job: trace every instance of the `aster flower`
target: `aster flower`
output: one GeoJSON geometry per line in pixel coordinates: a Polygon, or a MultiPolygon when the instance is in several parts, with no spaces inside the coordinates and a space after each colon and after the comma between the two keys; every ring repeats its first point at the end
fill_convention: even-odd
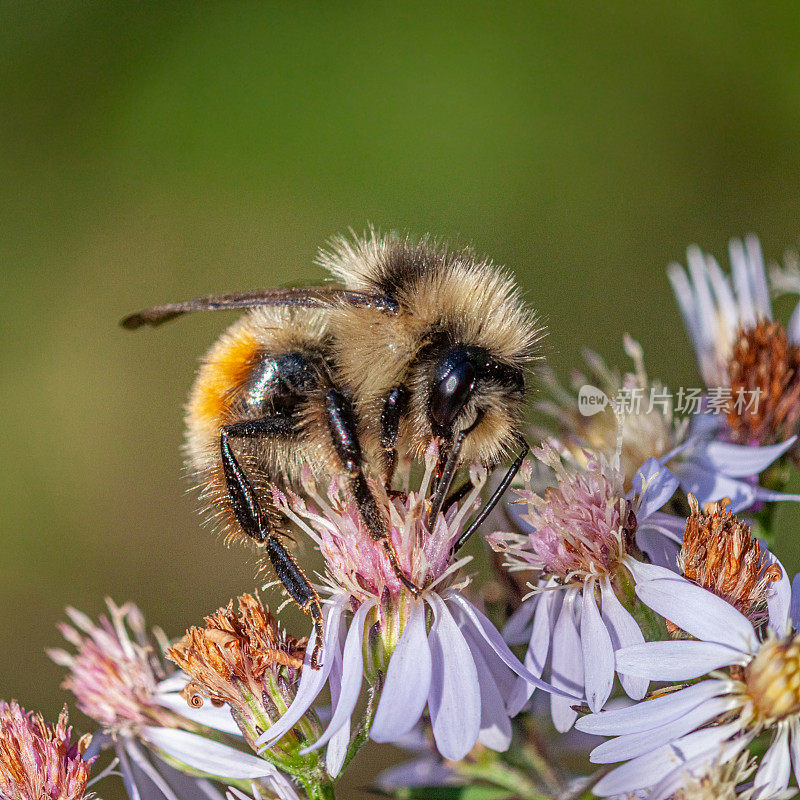
{"type": "Polygon", "coordinates": [[[56,724],[47,723],[41,715],[25,711],[13,700],[10,704],[0,700],[0,796],[5,800],[81,800],[86,794],[93,758],[84,758],[92,736],[85,736],[75,740],[69,727],[66,707],[61,713],[56,724]]]}
{"type": "Polygon", "coordinates": [[[102,726],[96,741],[113,746],[127,791],[132,798],[138,798],[141,792],[158,791],[169,800],[176,800],[181,793],[208,793],[210,786],[204,777],[235,780],[263,779],[268,782],[279,774],[273,765],[226,743],[208,738],[215,736],[233,742],[240,733],[228,709],[208,705],[200,709],[189,706],[180,693],[188,681],[188,676],[172,671],[162,655],[167,645],[163,632],[147,633],[141,611],[133,604],[118,606],[108,599],[109,617],[102,616],[97,624],[76,609],[66,610],[72,624],[60,625],[61,633],[75,649],[74,653],[61,649],[49,650],[50,658],[70,670],[63,686],[74,694],[79,709],[102,726]],[[169,766],[203,777],[188,782],[169,766]]]}
{"type": "MultiPolygon", "coordinates": [[[[600,780],[594,791],[602,797],[657,785],[656,797],[668,797],[685,773],[695,774],[709,762],[724,764],[737,757],[757,736],[767,733],[771,739],[754,778],[755,796],[765,798],[787,790],[793,758],[800,744],[800,638],[792,626],[797,625],[798,581],[794,582],[791,603],[784,603],[782,619],[774,615],[763,639],[748,618],[718,596],[678,576],[666,574],[641,583],[636,589],[650,607],[695,639],[690,640],[647,642],[622,649],[616,653],[617,669],[648,680],[691,681],[711,673],[709,677],[687,687],[626,708],[592,714],[579,720],[576,727],[591,733],[616,736],[593,750],[590,758],[595,764],[628,760],[600,780]]],[[[800,762],[794,757],[794,772],[800,770],[800,762]]]]}
{"type": "Polygon", "coordinates": [[[748,235],[743,242],[734,238],[730,244],[731,276],[725,275],[713,257],[694,246],[687,249],[688,272],[675,263],[669,266],[668,273],[696,354],[700,374],[707,386],[729,388],[732,402],[727,417],[729,432],[733,440],[741,444],[766,445],[777,443],[795,434],[800,420],[800,304],[795,310],[787,328],[774,320],[769,288],[760,245],[756,237],[748,235]],[[743,398],[758,397],[751,407],[743,398]]]}
{"type": "MultiPolygon", "coordinates": [[[[201,708],[207,698],[215,705],[226,704],[249,746],[255,751],[257,738],[284,714],[294,699],[306,650],[306,640],[293,638],[280,628],[276,620],[258,597],[247,594],[238,597],[238,613],[234,610],[233,601],[205,619],[205,627],[193,627],[167,652],[167,657],[178,665],[190,679],[180,693],[193,708],[201,708]]],[[[316,740],[322,731],[319,720],[312,709],[283,738],[261,755],[280,768],[306,781],[329,780],[317,752],[304,756],[297,756],[301,747],[316,740]]]]}
{"type": "MultiPolygon", "coordinates": [[[[622,470],[601,455],[587,454],[586,468],[565,466],[556,450],[547,443],[533,453],[553,471],[557,484],[538,494],[529,487],[518,492],[526,512],[518,516],[522,534],[492,534],[488,538],[493,548],[505,552],[507,564],[514,570],[540,570],[532,595],[511,618],[504,634],[512,643],[529,643],[524,665],[538,677],[542,674],[549,655],[551,680],[556,687],[586,696],[591,709],[599,711],[609,697],[614,681],[614,651],[619,647],[644,641],[643,633],[631,613],[633,588],[649,565],[641,562],[646,552],[651,561],[674,567],[684,521],[656,511],[673,495],[678,480],[651,458],[634,477],[634,490],[626,495],[622,470]]],[[[551,695],[551,713],[557,730],[568,731],[578,714],[567,698],[551,695]]],[[[623,688],[633,699],[643,697],[648,683],[619,671],[623,688]]],[[[510,709],[518,711],[534,691],[530,685],[519,684],[510,709]]]]}
{"type": "MultiPolygon", "coordinates": [[[[778,624],[783,623],[784,605],[789,593],[789,580],[780,562],[752,536],[749,526],[735,517],[725,501],[709,504],[702,511],[695,497],[691,493],[688,497],[691,510],[686,526],[677,562],[680,573],[690,581],[712,592],[742,613],[757,628],[767,620],[771,610],[773,616],[777,615],[778,624]]],[[[677,631],[668,619],[667,627],[671,634],[677,631]]]]}
{"type": "MultiPolygon", "coordinates": [[[[459,572],[469,559],[459,559],[451,552],[486,480],[484,468],[471,469],[473,489],[462,503],[440,513],[429,528],[427,522],[428,494],[438,458],[435,443],[426,453],[424,474],[419,489],[389,499],[380,486],[374,486],[402,567],[410,581],[423,589],[416,599],[395,575],[382,546],[371,538],[353,501],[334,479],[323,498],[305,473],[305,493],[315,501],[316,509],[296,497],[275,492],[275,500],[285,513],[316,542],[326,562],[323,663],[320,670],[303,669],[295,701],[280,721],[267,730],[259,742],[266,747],[280,739],[303,716],[325,684],[330,684],[333,702],[332,718],[322,736],[306,751],[327,745],[327,764],[330,775],[337,775],[352,748],[349,743],[351,719],[365,675],[371,686],[367,717],[352,741],[370,738],[379,742],[394,742],[412,729],[427,707],[437,748],[446,758],[461,759],[478,741],[499,751],[509,747],[512,732],[506,703],[516,675],[551,691],[516,659],[490,621],[459,592],[469,581],[459,572]]],[[[313,632],[306,652],[313,650],[313,632]]]]}
{"type": "Polygon", "coordinates": [[[735,512],[759,502],[782,500],[800,500],[800,496],[782,493],[759,485],[757,476],[792,448],[798,438],[792,435],[784,442],[762,446],[757,442],[738,443],[730,440],[729,427],[724,415],[708,413],[708,397],[690,398],[688,391],[678,395],[679,409],[675,407],[673,395],[662,384],[647,377],[641,345],[626,334],[623,347],[634,362],[634,371],[622,374],[608,367],[600,356],[590,351],[584,352],[588,373],[576,372],[572,380],[574,395],[560,385],[552,372],[544,371],[544,383],[551,396],[550,400],[540,402],[537,407],[554,422],[554,432],[560,444],[580,464],[586,464],[585,452],[600,453],[610,458],[617,454],[623,472],[626,490],[630,490],[636,470],[652,458],[674,474],[684,492],[695,494],[701,504],[730,497],[735,512]],[[599,388],[608,399],[607,407],[588,417],[579,411],[579,392],[587,386],[599,388]],[[688,411],[689,416],[680,418],[676,410],[688,411]]]}

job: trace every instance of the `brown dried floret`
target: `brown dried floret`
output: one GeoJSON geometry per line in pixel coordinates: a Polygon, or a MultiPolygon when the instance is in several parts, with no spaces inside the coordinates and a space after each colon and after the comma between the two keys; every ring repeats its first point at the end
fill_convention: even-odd
{"type": "MultiPolygon", "coordinates": [[[[746,524],[737,519],[727,506],[727,500],[709,504],[702,511],[694,495],[688,494],[691,514],[687,520],[682,547],[678,557],[678,565],[685,577],[715,594],[733,606],[757,625],[762,621],[766,610],[766,596],[769,585],[781,578],[781,569],[776,563],[771,563],[746,524]]],[[[676,632],[675,626],[668,622],[671,633],[676,632]]]]}
{"type": "Polygon", "coordinates": [[[742,444],[755,445],[766,445],[785,440],[796,432],[800,418],[800,346],[789,343],[785,328],[778,322],[762,320],[753,328],[739,330],[729,365],[729,376],[732,400],[728,420],[734,439],[742,444]]]}
{"type": "Polygon", "coordinates": [[[278,671],[283,666],[297,671],[302,668],[307,640],[294,638],[286,634],[259,598],[246,593],[238,598],[238,615],[234,610],[233,600],[225,607],[205,618],[206,627],[192,627],[185,635],[166,655],[192,678],[181,693],[192,706],[203,705],[200,695],[218,703],[228,702],[235,704],[240,702],[242,683],[255,696],[261,696],[263,677],[268,670],[278,671]]]}

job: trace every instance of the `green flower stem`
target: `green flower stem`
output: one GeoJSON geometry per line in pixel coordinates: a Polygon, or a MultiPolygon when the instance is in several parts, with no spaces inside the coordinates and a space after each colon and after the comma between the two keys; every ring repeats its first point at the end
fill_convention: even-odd
{"type": "Polygon", "coordinates": [[[309,800],[335,800],[335,796],[334,785],[332,781],[327,780],[319,782],[309,781],[303,781],[304,788],[309,800]]]}

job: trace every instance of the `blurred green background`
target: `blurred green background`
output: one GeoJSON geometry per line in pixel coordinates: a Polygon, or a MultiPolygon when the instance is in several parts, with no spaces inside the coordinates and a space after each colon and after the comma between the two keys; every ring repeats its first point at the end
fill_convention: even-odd
{"type": "MultiPolygon", "coordinates": [[[[650,372],[671,384],[696,385],[692,358],[663,270],[694,241],[725,259],[727,238],[753,230],[761,235],[767,255],[777,259],[799,234],[800,7],[794,3],[405,4],[16,2],[0,5],[0,281],[3,440],[0,509],[1,694],[54,716],[65,697],[58,687],[62,672],[42,656],[68,603],[97,614],[104,595],[135,601],[173,636],[254,582],[254,565],[201,529],[181,471],[182,406],[198,357],[233,317],[202,314],[156,331],[125,332],[116,327],[119,317],[142,306],[209,292],[318,280],[314,250],[334,233],[372,223],[467,243],[514,268],[530,299],[548,319],[550,361],[565,374],[586,344],[621,364],[623,330],[643,342],[650,372]]],[[[386,751],[370,750],[343,796],[356,796],[386,751]]],[[[800,558],[785,537],[782,553],[793,568],[800,558]]]]}

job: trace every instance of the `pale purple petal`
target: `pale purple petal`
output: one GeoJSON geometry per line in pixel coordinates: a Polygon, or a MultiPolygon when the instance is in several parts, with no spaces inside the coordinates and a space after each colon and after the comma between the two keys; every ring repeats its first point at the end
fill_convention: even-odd
{"type": "MultiPolygon", "coordinates": [[[[644,637],[638,625],[632,615],[623,607],[610,584],[608,578],[604,578],[601,584],[602,618],[610,635],[614,651],[624,647],[644,643],[644,637]]],[[[644,678],[620,674],[620,681],[627,694],[632,698],[638,700],[645,696],[649,682],[644,678]]]]}
{"type": "Polygon", "coordinates": [[[800,785],[800,727],[796,720],[790,724],[790,745],[793,770],[796,782],[800,785]]]}
{"type": "Polygon", "coordinates": [[[781,562],[767,547],[765,542],[759,540],[760,545],[766,561],[770,565],[777,564],[781,573],[780,579],[769,584],[766,595],[770,627],[780,636],[785,636],[791,621],[790,616],[790,610],[792,599],[792,587],[787,573],[781,562]]]}
{"type": "Polygon", "coordinates": [[[792,624],[795,629],[800,629],[800,575],[795,575],[792,580],[791,589],[791,595],[790,616],[792,624]]]}
{"type": "Polygon", "coordinates": [[[468,625],[473,628],[476,633],[489,644],[494,653],[515,673],[538,688],[551,693],[560,694],[571,700],[578,699],[573,696],[545,682],[529,672],[510,650],[500,634],[489,619],[457,592],[454,592],[447,596],[447,601],[463,612],[463,621],[468,625]]]}
{"type": "Polygon", "coordinates": [[[752,505],[756,498],[756,492],[753,486],[745,481],[726,476],[716,470],[694,462],[685,462],[675,466],[673,470],[677,476],[684,491],[695,495],[700,505],[718,501],[725,497],[730,498],[732,511],[735,513],[752,505]]]}
{"type": "MultiPolygon", "coordinates": [[[[549,652],[553,628],[564,592],[546,589],[539,594],[530,639],[523,664],[534,676],[541,677],[549,652]]],[[[515,716],[525,706],[535,689],[533,685],[520,677],[508,702],[508,710],[511,717],[515,716]]]]}
{"type": "Polygon", "coordinates": [[[800,341],[800,301],[795,307],[792,313],[786,328],[787,336],[790,343],[797,345],[800,341]]]}
{"type": "Polygon", "coordinates": [[[145,726],[141,730],[142,739],[183,764],[204,773],[228,779],[252,779],[271,776],[277,773],[276,768],[265,760],[202,736],[178,729],[145,726]]]}
{"type": "Polygon", "coordinates": [[[778,725],[777,734],[773,742],[763,757],[754,779],[754,788],[758,790],[755,796],[766,798],[780,791],[785,790],[788,784],[791,770],[791,761],[789,743],[789,725],[785,723],[778,725]]]}
{"type": "Polygon", "coordinates": [[[651,525],[646,521],[642,526],[638,527],[635,536],[637,545],[642,552],[646,554],[654,565],[670,569],[674,572],[677,571],[677,558],[681,545],[675,542],[669,532],[659,526],[651,525]]]}
{"type": "Polygon", "coordinates": [[[676,740],[712,720],[741,705],[741,699],[734,696],[724,696],[706,700],[690,711],[677,718],[651,729],[621,736],[602,743],[592,751],[590,759],[592,763],[603,764],[626,760],[637,757],[651,751],[660,746],[676,740]]]}
{"type": "Polygon", "coordinates": [[[264,750],[291,730],[306,712],[322,689],[330,674],[333,662],[333,648],[339,644],[339,630],[346,600],[345,598],[338,598],[335,602],[324,609],[324,621],[325,629],[323,653],[323,666],[319,669],[311,669],[310,660],[313,651],[316,634],[312,629],[306,649],[305,661],[295,698],[285,714],[255,741],[264,750]]]}
{"type": "MultiPolygon", "coordinates": [[[[574,610],[577,592],[569,589],[563,601],[562,607],[554,628],[552,642],[551,677],[554,686],[575,695],[583,695],[584,667],[580,637],[575,623],[574,610]]],[[[570,707],[577,701],[554,694],[551,697],[551,715],[556,729],[560,732],[566,732],[573,725],[578,713],[570,707]]]]}
{"type": "Polygon", "coordinates": [[[230,707],[226,705],[217,707],[210,702],[206,702],[199,708],[192,708],[180,694],[170,692],[156,695],[156,699],[159,704],[179,714],[196,723],[237,736],[241,736],[241,731],[231,715],[230,707]]]}
{"type": "Polygon", "coordinates": [[[726,681],[714,680],[706,680],[690,687],[623,708],[608,710],[584,716],[576,722],[576,728],[581,731],[597,735],[623,735],[650,730],[684,716],[693,709],[709,699],[725,693],[730,687],[726,681]]]}
{"type": "Polygon", "coordinates": [[[381,772],[376,780],[376,787],[385,792],[394,793],[398,790],[406,790],[410,788],[447,785],[452,784],[457,777],[453,770],[443,764],[437,757],[427,756],[422,758],[403,763],[385,770],[381,772]]]}
{"type": "Polygon", "coordinates": [[[394,741],[412,729],[419,719],[426,705],[431,681],[431,656],[426,633],[424,604],[420,601],[411,603],[411,612],[404,631],[391,657],[387,671],[386,678],[370,733],[371,738],[378,742],[394,741]]]}
{"type": "Polygon", "coordinates": [[[636,512],[637,518],[645,519],[651,514],[657,511],[667,503],[678,487],[678,480],[670,471],[670,470],[655,458],[649,458],[637,471],[633,479],[633,494],[639,497],[640,504],[636,512]]]}
{"type": "Polygon", "coordinates": [[[355,613],[349,627],[342,654],[342,676],[339,697],[334,709],[332,719],[325,731],[315,743],[299,751],[301,755],[320,748],[330,740],[344,724],[348,724],[358,699],[363,679],[363,650],[364,624],[367,615],[375,605],[375,600],[361,605],[355,613]]]}
{"type": "MultiPolygon", "coordinates": [[[[337,776],[345,760],[349,745],[351,728],[349,719],[339,729],[330,740],[326,749],[325,756],[326,768],[331,776],[337,776]]],[[[341,649],[338,645],[334,651],[334,660],[329,679],[332,706],[331,711],[337,706],[341,692],[343,666],[341,649]]]]}
{"type": "Polygon", "coordinates": [[[689,634],[704,641],[720,643],[745,652],[751,652],[758,644],[756,634],[750,621],[732,606],[714,594],[687,580],[675,576],[669,579],[661,579],[637,583],[635,590],[638,597],[650,608],[689,634]]]}
{"type": "Polygon", "coordinates": [[[502,632],[504,640],[510,645],[517,645],[526,644],[529,640],[531,633],[530,628],[531,624],[531,620],[539,603],[540,594],[521,602],[523,603],[512,613],[505,624],[502,632]]]}
{"type": "Polygon", "coordinates": [[[480,648],[473,646],[471,650],[477,673],[480,688],[481,710],[480,731],[478,739],[484,746],[498,752],[505,752],[510,745],[512,736],[512,728],[502,695],[498,688],[493,675],[480,648]]]}
{"type": "Polygon", "coordinates": [[[750,279],[754,306],[758,317],[772,320],[772,307],[766,277],[766,272],[760,242],[757,236],[750,234],[744,237],[744,242],[748,260],[750,279]]]}
{"type": "Polygon", "coordinates": [[[668,800],[685,784],[687,774],[697,778],[702,778],[706,776],[713,765],[726,763],[737,756],[747,746],[748,740],[745,736],[723,745],[706,751],[697,756],[687,758],[679,768],[675,769],[666,776],[657,784],[648,790],[645,800],[668,800]]]}
{"type": "Polygon", "coordinates": [[[655,641],[620,649],[616,654],[617,671],[661,681],[679,681],[697,678],[723,666],[748,663],[749,657],[736,650],[721,644],[693,641],[655,641]]]}
{"type": "Polygon", "coordinates": [[[629,557],[625,559],[624,563],[631,573],[637,583],[647,581],[661,579],[671,579],[677,577],[677,573],[675,571],[663,566],[641,562],[629,557]]]}
{"type": "Polygon", "coordinates": [[[629,761],[615,769],[599,781],[593,789],[594,793],[600,796],[622,794],[651,786],[657,783],[674,769],[681,768],[691,758],[699,757],[704,753],[715,753],[729,736],[734,735],[739,729],[739,723],[735,722],[724,726],[706,728],[692,733],[668,745],[664,745],[651,752],[629,761]]]}
{"type": "Polygon", "coordinates": [[[432,677],[428,703],[434,737],[439,752],[446,758],[459,761],[472,749],[479,735],[481,715],[480,690],[476,668],[469,648],[459,628],[442,599],[434,592],[427,597],[434,612],[434,622],[428,638],[432,659],[432,677]]]}
{"type": "Polygon", "coordinates": [[[793,436],[781,443],[769,446],[757,446],[741,445],[720,441],[713,441],[704,445],[700,451],[701,458],[708,461],[714,468],[723,474],[735,478],[744,478],[757,475],[792,447],[798,436],[793,436]]]}
{"type": "Polygon", "coordinates": [[[740,324],[746,328],[755,326],[757,318],[752,289],[752,279],[750,266],[740,239],[732,239],[729,244],[729,249],[735,293],[739,304],[739,314],[740,324]]]}
{"type": "Polygon", "coordinates": [[[686,522],[685,518],[662,512],[656,512],[648,517],[644,524],[648,527],[652,526],[664,532],[664,535],[668,537],[677,543],[682,544],[686,522]]]}
{"type": "Polygon", "coordinates": [[[590,709],[595,713],[602,708],[610,695],[613,684],[615,667],[614,652],[610,635],[601,617],[595,601],[594,582],[590,581],[584,588],[582,594],[582,609],[580,627],[580,634],[585,676],[585,695],[590,709]]]}

